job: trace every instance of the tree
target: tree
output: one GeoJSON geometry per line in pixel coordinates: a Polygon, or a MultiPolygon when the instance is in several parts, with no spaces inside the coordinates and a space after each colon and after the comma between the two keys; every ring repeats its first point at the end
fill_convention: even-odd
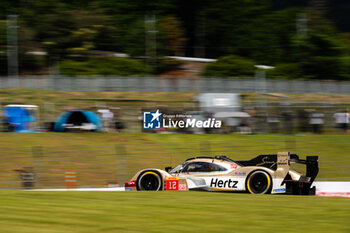
{"type": "Polygon", "coordinates": [[[172,16],[168,16],[161,19],[159,23],[160,35],[162,43],[165,49],[163,49],[167,52],[166,54],[170,55],[174,55],[178,56],[183,55],[183,51],[186,40],[184,37],[184,33],[182,30],[181,25],[178,19],[172,16]]]}
{"type": "Polygon", "coordinates": [[[156,19],[173,15],[176,10],[176,5],[173,0],[161,0],[163,1],[153,0],[146,1],[140,0],[121,0],[117,1],[113,0],[96,0],[93,4],[97,7],[104,10],[109,16],[113,17],[114,26],[115,24],[118,29],[118,41],[120,52],[124,52],[136,56],[145,56],[145,17],[148,16],[154,15],[156,19]]]}
{"type": "Polygon", "coordinates": [[[71,47],[67,48],[67,55],[71,57],[75,57],[81,59],[88,54],[88,52],[94,49],[100,50],[111,51],[117,51],[118,46],[116,46],[118,34],[117,28],[113,24],[112,18],[105,14],[103,10],[97,10],[92,9],[88,10],[73,10],[72,12],[75,29],[71,34],[69,38],[71,41],[71,47]]]}
{"type": "Polygon", "coordinates": [[[305,76],[310,78],[319,79],[341,79],[341,74],[339,73],[341,69],[341,62],[339,58],[342,56],[342,53],[339,41],[335,38],[325,34],[321,34],[314,32],[316,33],[310,33],[308,37],[300,41],[298,46],[300,57],[300,61],[301,67],[305,76]]]}
{"type": "Polygon", "coordinates": [[[1,20],[0,23],[0,74],[2,75],[7,74],[7,50],[6,31],[7,21],[5,20],[1,20]]]}
{"type": "Polygon", "coordinates": [[[247,37],[247,41],[251,46],[247,49],[243,48],[238,50],[238,54],[246,56],[261,64],[272,64],[281,63],[294,62],[292,53],[295,45],[293,39],[296,32],[295,24],[297,15],[299,10],[295,8],[290,8],[284,10],[274,11],[255,19],[252,24],[254,28],[247,37]]]}
{"type": "Polygon", "coordinates": [[[206,66],[204,71],[202,75],[208,77],[253,77],[254,75],[254,68],[255,62],[251,60],[247,59],[234,55],[230,55],[228,56],[220,57],[217,61],[206,66]]]}
{"type": "Polygon", "coordinates": [[[304,77],[315,79],[342,79],[345,77],[341,74],[342,66],[342,61],[340,58],[344,56],[344,46],[338,35],[338,33],[330,21],[323,17],[321,13],[312,9],[306,11],[309,19],[308,22],[308,30],[306,35],[297,35],[294,37],[295,41],[295,48],[294,52],[295,58],[295,62],[299,63],[304,77]]]}
{"type": "Polygon", "coordinates": [[[42,47],[48,54],[48,59],[63,59],[67,57],[81,57],[93,49],[98,49],[110,51],[115,51],[119,49],[116,45],[118,33],[117,29],[111,16],[106,15],[103,9],[95,9],[87,7],[84,9],[72,9],[63,3],[52,0],[43,2],[35,1],[29,3],[31,8],[23,10],[23,17],[28,26],[34,29],[36,41],[39,41],[42,47]]]}
{"type": "Polygon", "coordinates": [[[23,10],[21,19],[22,18],[27,26],[32,28],[35,33],[35,38],[41,45],[44,50],[48,53],[47,60],[48,64],[50,61],[50,59],[54,58],[58,59],[66,56],[66,49],[71,46],[71,41],[70,37],[72,32],[76,29],[73,17],[72,12],[68,10],[66,5],[54,0],[49,0],[47,1],[31,1],[27,3],[28,7],[23,10]]]}
{"type": "MultiPolygon", "coordinates": [[[[188,45],[193,49],[204,46],[206,49],[205,53],[207,57],[216,57],[231,54],[239,54],[245,57],[245,54],[254,44],[249,43],[249,36],[253,33],[256,28],[253,24],[256,18],[258,18],[266,13],[269,9],[269,1],[267,0],[252,1],[246,0],[223,0],[219,2],[206,0],[189,0],[191,1],[180,0],[180,9],[185,13],[181,13],[181,16],[186,27],[186,35],[190,44],[188,45]]],[[[193,55],[193,51],[189,52],[193,55]]]]}

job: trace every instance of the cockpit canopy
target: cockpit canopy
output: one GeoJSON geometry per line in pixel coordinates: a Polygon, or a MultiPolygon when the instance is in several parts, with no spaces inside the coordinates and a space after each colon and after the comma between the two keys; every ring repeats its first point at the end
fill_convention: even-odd
{"type": "Polygon", "coordinates": [[[227,171],[227,168],[218,164],[212,162],[196,161],[190,161],[183,163],[172,169],[169,173],[177,173],[196,172],[214,172],[227,171]]]}

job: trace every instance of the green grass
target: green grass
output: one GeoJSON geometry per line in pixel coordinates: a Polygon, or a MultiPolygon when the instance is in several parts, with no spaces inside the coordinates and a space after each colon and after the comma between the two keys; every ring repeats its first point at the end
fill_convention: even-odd
{"type": "Polygon", "coordinates": [[[48,102],[55,103],[69,102],[83,100],[96,100],[100,99],[104,100],[108,99],[113,100],[124,100],[127,99],[136,100],[165,101],[191,101],[193,96],[197,93],[177,92],[138,92],[134,91],[118,92],[96,92],[62,91],[42,90],[20,89],[2,89],[0,92],[0,98],[1,102],[23,102],[29,104],[35,104],[48,102]]]}
{"type": "MultiPolygon", "coordinates": [[[[320,171],[317,177],[317,181],[350,181],[350,175],[350,135],[315,135],[297,136],[275,135],[195,135],[171,134],[119,133],[45,133],[28,134],[0,133],[0,148],[2,152],[0,156],[0,188],[20,188],[20,179],[14,170],[32,166],[37,176],[37,187],[64,187],[64,171],[69,170],[76,170],[78,175],[78,187],[102,187],[110,183],[117,183],[122,184],[129,179],[139,170],[145,168],[163,168],[170,165],[175,166],[188,158],[203,155],[225,155],[236,160],[245,160],[250,159],[260,154],[275,154],[280,151],[288,151],[299,154],[302,159],[309,155],[320,155],[320,171]],[[32,147],[42,147],[42,154],[33,153],[32,147]]],[[[304,173],[305,166],[296,166],[295,169],[304,173]]]]}
{"type": "MultiPolygon", "coordinates": [[[[28,104],[53,103],[71,103],[75,101],[84,101],[88,100],[92,101],[109,99],[110,100],[137,100],[142,101],[147,100],[152,101],[167,102],[192,101],[194,96],[198,94],[194,92],[139,92],[135,91],[115,92],[97,92],[67,91],[39,90],[23,89],[16,88],[18,89],[0,89],[0,100],[2,103],[11,102],[19,102],[28,104]]],[[[350,95],[334,94],[282,94],[287,97],[291,103],[325,103],[325,99],[327,99],[327,103],[336,103],[349,104],[350,99],[350,95]]],[[[245,93],[244,97],[247,101],[252,102],[256,101],[256,94],[252,93],[245,93]]],[[[276,97],[266,96],[267,100],[276,102],[276,97]]]]}
{"type": "Polygon", "coordinates": [[[235,194],[229,193],[183,192],[42,192],[24,191],[8,192],[3,190],[0,194],[0,232],[13,233],[50,233],[79,232],[83,233],[110,232],[247,232],[290,232],[345,233],[350,231],[349,218],[350,199],[344,198],[262,195],[235,194]]]}

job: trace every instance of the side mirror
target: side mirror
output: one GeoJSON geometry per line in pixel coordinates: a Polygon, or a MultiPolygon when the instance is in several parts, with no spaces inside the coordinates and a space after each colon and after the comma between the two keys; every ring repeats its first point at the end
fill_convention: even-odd
{"type": "Polygon", "coordinates": [[[165,167],[165,171],[168,172],[173,168],[170,166],[169,167],[165,167]]]}

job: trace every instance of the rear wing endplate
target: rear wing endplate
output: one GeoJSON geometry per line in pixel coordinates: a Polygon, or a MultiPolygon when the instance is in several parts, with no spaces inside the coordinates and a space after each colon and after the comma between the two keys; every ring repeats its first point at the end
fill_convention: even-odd
{"type": "Polygon", "coordinates": [[[300,159],[298,155],[294,154],[290,154],[289,159],[289,163],[294,163],[305,164],[306,166],[306,173],[303,177],[302,175],[298,181],[296,181],[291,179],[290,180],[288,176],[284,179],[283,183],[286,183],[286,193],[288,194],[301,195],[315,195],[316,188],[315,186],[311,187],[312,184],[318,174],[319,170],[318,160],[318,156],[308,156],[307,155],[306,160],[300,159]]]}

